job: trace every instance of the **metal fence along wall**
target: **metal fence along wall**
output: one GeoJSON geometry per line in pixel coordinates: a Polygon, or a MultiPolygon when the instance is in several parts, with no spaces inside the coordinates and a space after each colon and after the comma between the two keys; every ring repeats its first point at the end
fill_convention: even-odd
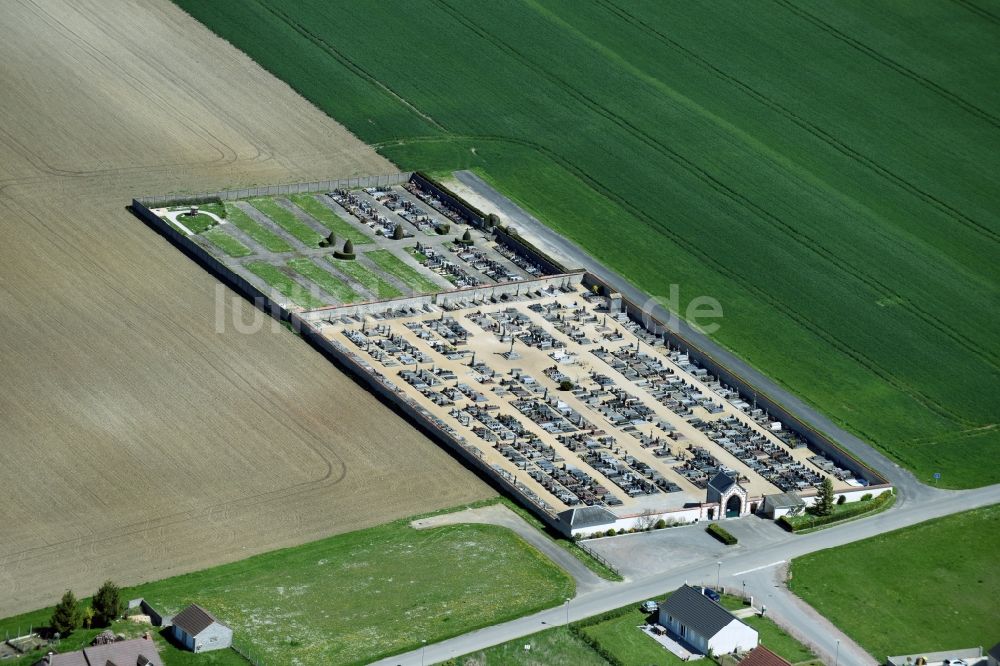
{"type": "Polygon", "coordinates": [[[158,195],[138,197],[135,200],[147,207],[161,207],[188,204],[202,204],[220,200],[230,201],[262,196],[278,196],[305,193],[330,192],[340,189],[359,189],[375,187],[385,187],[402,184],[409,181],[413,172],[400,172],[402,173],[371,176],[364,176],[342,179],[279,185],[272,185],[203,193],[158,195]]]}

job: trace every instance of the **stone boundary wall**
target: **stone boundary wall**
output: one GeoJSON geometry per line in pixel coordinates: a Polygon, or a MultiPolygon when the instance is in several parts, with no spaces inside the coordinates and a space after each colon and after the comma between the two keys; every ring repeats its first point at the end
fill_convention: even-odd
{"type": "Polygon", "coordinates": [[[552,275],[534,279],[470,287],[424,295],[344,305],[337,305],[299,313],[301,319],[308,322],[325,321],[332,317],[346,316],[361,316],[379,313],[390,309],[411,308],[421,309],[428,305],[440,306],[464,301],[487,300],[505,295],[516,295],[537,289],[551,287],[574,286],[582,283],[584,276],[583,271],[575,273],[552,275]]]}
{"type": "Polygon", "coordinates": [[[357,177],[333,180],[245,188],[202,193],[157,195],[136,197],[137,201],[148,207],[161,207],[186,204],[200,204],[218,201],[229,201],[261,196],[276,196],[303,193],[330,192],[340,189],[362,189],[372,187],[383,187],[402,184],[409,181],[413,175],[412,172],[402,172],[393,174],[357,177]]]}

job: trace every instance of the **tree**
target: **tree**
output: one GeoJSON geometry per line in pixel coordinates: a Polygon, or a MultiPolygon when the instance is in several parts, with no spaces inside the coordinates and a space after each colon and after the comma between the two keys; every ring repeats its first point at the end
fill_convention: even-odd
{"type": "Polygon", "coordinates": [[[51,629],[64,637],[80,626],[81,619],[79,610],[77,606],[77,599],[72,591],[67,590],[60,601],[56,606],[50,621],[51,629]]]}
{"type": "Polygon", "coordinates": [[[489,213],[486,218],[486,224],[488,228],[491,228],[499,226],[500,220],[498,216],[494,213],[489,213]]]}
{"type": "Polygon", "coordinates": [[[392,238],[395,240],[400,240],[405,237],[405,233],[402,224],[397,224],[393,232],[392,238]]]}
{"type": "Polygon", "coordinates": [[[353,255],[354,253],[353,244],[351,240],[347,239],[344,244],[342,252],[346,255],[353,255]]]}
{"type": "Polygon", "coordinates": [[[108,579],[101,587],[94,596],[91,604],[94,611],[94,623],[98,626],[106,626],[121,615],[123,611],[123,603],[118,586],[108,579]]]}
{"type": "Polygon", "coordinates": [[[462,242],[468,244],[472,242],[472,240],[471,231],[467,229],[464,233],[462,237],[462,242]]]}
{"type": "Polygon", "coordinates": [[[82,613],[82,619],[84,627],[89,629],[92,625],[94,618],[95,614],[94,610],[91,606],[87,606],[82,613]]]}
{"type": "Polygon", "coordinates": [[[833,514],[834,498],[833,484],[830,477],[826,476],[823,480],[816,498],[815,511],[816,515],[825,516],[833,514]]]}

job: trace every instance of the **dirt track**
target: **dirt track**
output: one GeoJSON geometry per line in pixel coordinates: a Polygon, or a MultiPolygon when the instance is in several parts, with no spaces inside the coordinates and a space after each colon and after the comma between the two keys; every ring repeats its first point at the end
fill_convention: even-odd
{"type": "MultiPolygon", "coordinates": [[[[0,34],[0,228],[0,592],[0,617],[52,603],[67,586],[87,595],[107,576],[126,584],[153,579],[492,494],[485,485],[288,332],[267,327],[254,334],[215,331],[215,280],[123,209],[133,195],[393,172],[397,169],[260,68],[166,1],[84,0],[75,3],[12,1],[4,5],[0,34]]],[[[227,311],[243,303],[227,290],[224,300],[227,311]]]]}

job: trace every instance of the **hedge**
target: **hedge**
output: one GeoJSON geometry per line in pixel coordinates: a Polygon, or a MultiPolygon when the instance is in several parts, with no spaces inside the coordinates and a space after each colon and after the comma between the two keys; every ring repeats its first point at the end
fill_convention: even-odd
{"type": "Polygon", "coordinates": [[[716,523],[711,523],[706,528],[706,532],[726,545],[735,545],[738,541],[738,539],[716,523]]]}
{"type": "Polygon", "coordinates": [[[894,493],[890,490],[872,499],[860,501],[845,505],[838,505],[833,514],[821,516],[808,513],[797,516],[783,516],[776,521],[786,529],[793,532],[827,525],[876,511],[894,499],[894,493]]]}

